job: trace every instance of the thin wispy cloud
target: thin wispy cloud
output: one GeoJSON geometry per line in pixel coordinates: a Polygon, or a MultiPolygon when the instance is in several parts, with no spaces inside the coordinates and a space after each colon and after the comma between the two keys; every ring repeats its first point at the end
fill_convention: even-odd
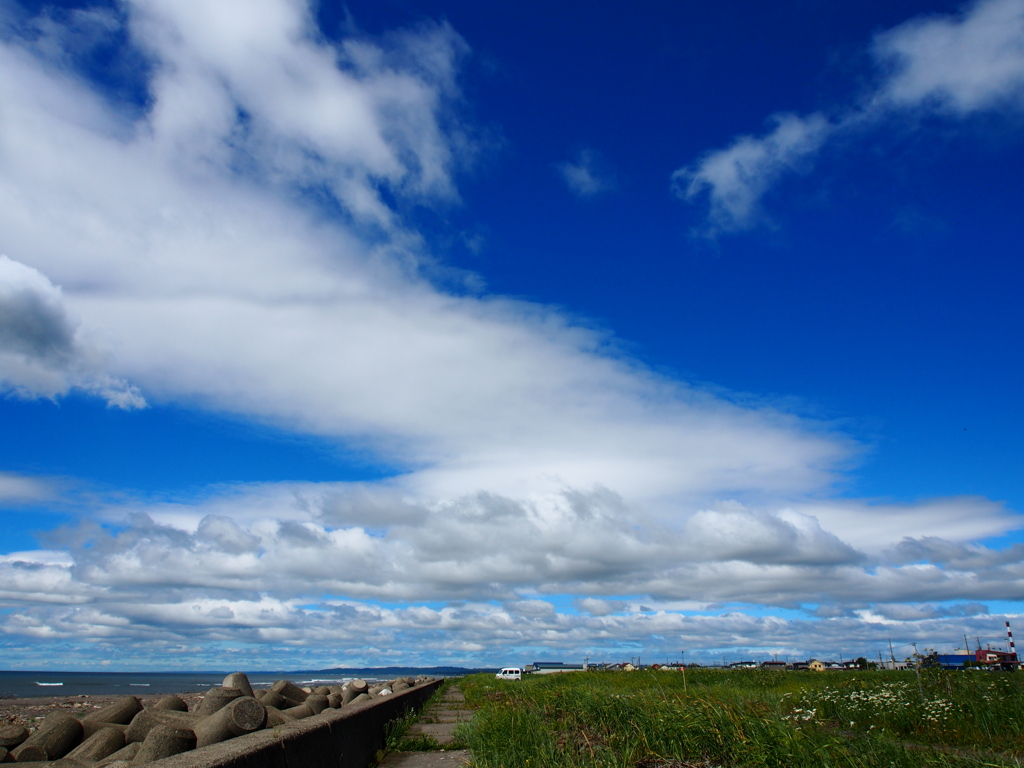
{"type": "Polygon", "coordinates": [[[933,16],[914,19],[876,36],[870,48],[879,72],[878,85],[863,98],[851,98],[849,107],[831,116],[816,112],[808,115],[780,114],[772,117],[773,128],[761,136],[741,135],[724,149],[712,151],[672,173],[673,191],[686,202],[707,201],[709,222],[701,231],[708,236],[745,230],[770,221],[761,203],[766,194],[788,174],[811,169],[816,157],[834,137],[858,132],[869,133],[886,120],[908,113],[932,113],[964,118],[979,111],[1024,109],[1024,0],[982,0],[955,16],[933,16]]]}
{"type": "Polygon", "coordinates": [[[612,191],[617,186],[614,174],[608,167],[606,162],[594,149],[581,149],[575,161],[558,163],[555,167],[570,190],[576,195],[583,198],[592,197],[601,193],[612,191]]]}

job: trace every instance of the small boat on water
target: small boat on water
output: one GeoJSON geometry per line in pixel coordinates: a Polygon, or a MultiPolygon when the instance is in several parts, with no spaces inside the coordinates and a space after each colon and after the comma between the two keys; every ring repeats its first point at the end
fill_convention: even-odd
{"type": "Polygon", "coordinates": [[[62,686],[64,682],[36,682],[36,685],[45,687],[62,686]]]}

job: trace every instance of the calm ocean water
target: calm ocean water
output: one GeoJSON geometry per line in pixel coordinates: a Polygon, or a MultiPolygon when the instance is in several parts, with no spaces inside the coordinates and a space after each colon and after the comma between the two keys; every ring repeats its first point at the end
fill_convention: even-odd
{"type": "MultiPolygon", "coordinates": [[[[116,695],[130,694],[140,696],[156,694],[199,692],[221,685],[227,672],[162,673],[158,672],[123,673],[0,671],[0,698],[17,698],[43,696],[116,695]]],[[[341,684],[357,675],[346,672],[266,672],[250,673],[249,678],[254,687],[269,687],[274,681],[284,678],[302,685],[328,685],[341,684]]],[[[416,675],[421,671],[411,668],[406,670],[388,669],[388,675],[377,676],[382,680],[401,675],[416,675]]],[[[371,674],[357,676],[369,680],[377,679],[371,674]]]]}

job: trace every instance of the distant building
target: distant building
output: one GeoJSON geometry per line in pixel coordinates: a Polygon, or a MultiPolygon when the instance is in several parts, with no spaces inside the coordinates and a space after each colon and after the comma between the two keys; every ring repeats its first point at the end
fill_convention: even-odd
{"type": "Polygon", "coordinates": [[[891,660],[881,660],[875,664],[878,670],[900,670],[907,669],[909,665],[905,662],[895,661],[891,660]]]}
{"type": "Polygon", "coordinates": [[[567,664],[560,662],[536,662],[526,666],[525,671],[531,674],[547,674],[584,671],[584,665],[580,664],[567,664]]]}
{"type": "Polygon", "coordinates": [[[979,663],[991,665],[1016,664],[1018,661],[1016,653],[987,649],[979,649],[975,653],[975,661],[979,663]]]}

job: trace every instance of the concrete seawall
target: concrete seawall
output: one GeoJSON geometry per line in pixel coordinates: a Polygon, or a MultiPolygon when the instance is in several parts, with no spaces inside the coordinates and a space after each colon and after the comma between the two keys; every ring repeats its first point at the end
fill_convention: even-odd
{"type": "Polygon", "coordinates": [[[418,710],[443,681],[437,680],[388,696],[349,705],[341,709],[326,709],[321,714],[241,736],[197,750],[185,752],[146,764],[148,768],[366,768],[384,745],[387,724],[413,710],[418,710]]]}

